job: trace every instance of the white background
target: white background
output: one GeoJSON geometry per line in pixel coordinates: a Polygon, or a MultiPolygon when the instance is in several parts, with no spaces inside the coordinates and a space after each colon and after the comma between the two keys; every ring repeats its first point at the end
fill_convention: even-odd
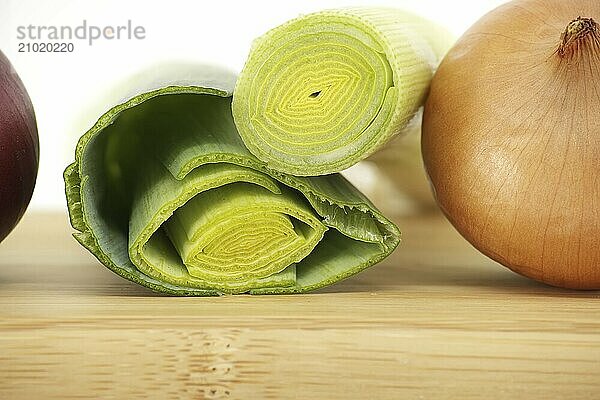
{"type": "Polygon", "coordinates": [[[244,1],[218,0],[205,1],[193,0],[144,1],[110,0],[82,1],[68,0],[0,0],[0,48],[11,61],[27,88],[35,108],[38,122],[41,150],[39,176],[31,207],[35,209],[51,209],[64,208],[62,171],[72,160],[77,139],[101,113],[90,111],[100,98],[110,97],[111,92],[129,77],[151,65],[169,60],[217,64],[237,72],[242,68],[252,39],[287,20],[302,14],[322,9],[356,5],[382,5],[410,9],[445,26],[458,37],[483,14],[505,1],[499,0],[412,0],[367,1],[321,0],[317,1],[251,0],[244,1]],[[127,24],[127,19],[146,28],[145,40],[98,40],[91,47],[84,41],[75,40],[75,51],[71,54],[17,53],[17,26],[37,25],[78,26],[84,21],[97,26],[114,26],[127,24]]]}

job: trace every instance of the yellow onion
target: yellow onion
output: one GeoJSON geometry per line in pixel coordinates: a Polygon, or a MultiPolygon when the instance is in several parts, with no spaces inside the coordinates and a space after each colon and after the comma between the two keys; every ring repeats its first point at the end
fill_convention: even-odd
{"type": "Polygon", "coordinates": [[[424,162],[440,207],[457,230],[480,251],[516,272],[549,284],[569,288],[600,289],[600,28],[596,22],[600,17],[600,0],[518,0],[500,7],[485,16],[467,31],[442,62],[434,78],[424,114],[422,144],[424,162]]]}

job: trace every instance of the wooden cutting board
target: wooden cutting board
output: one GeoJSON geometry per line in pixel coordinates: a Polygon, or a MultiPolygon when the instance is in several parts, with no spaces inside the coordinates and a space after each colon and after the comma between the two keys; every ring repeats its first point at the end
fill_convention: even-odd
{"type": "Polygon", "coordinates": [[[398,222],[404,232],[404,241],[389,260],[337,285],[312,294],[292,296],[197,298],[173,298],[153,294],[110,273],[71,238],[66,215],[30,213],[0,248],[0,399],[71,399],[78,398],[131,399],[138,398],[189,399],[435,399],[600,399],[600,293],[559,290],[519,277],[476,252],[438,215],[406,218],[398,222]]]}

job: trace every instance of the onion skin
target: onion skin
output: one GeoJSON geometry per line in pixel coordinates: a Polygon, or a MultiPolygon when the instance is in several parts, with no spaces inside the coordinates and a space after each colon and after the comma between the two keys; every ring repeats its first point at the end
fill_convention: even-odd
{"type": "Polygon", "coordinates": [[[37,177],[39,154],[39,143],[35,116],[32,104],[24,86],[6,56],[0,50],[0,242],[8,235],[20,220],[30,201],[37,177]]]}
{"type": "Polygon", "coordinates": [[[596,0],[518,0],[502,6],[483,17],[461,38],[442,62],[434,78],[424,113],[422,140],[423,159],[439,206],[458,231],[481,252],[518,273],[554,286],[578,289],[600,289],[600,32],[596,23],[588,18],[600,21],[600,2],[596,0]],[[588,19],[575,21],[580,16],[588,19]]]}

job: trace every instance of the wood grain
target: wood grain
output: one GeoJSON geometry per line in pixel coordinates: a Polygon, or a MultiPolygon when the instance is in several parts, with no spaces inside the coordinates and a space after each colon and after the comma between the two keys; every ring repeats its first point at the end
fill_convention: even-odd
{"type": "Polygon", "coordinates": [[[0,399],[134,399],[138,398],[223,399],[297,399],[385,399],[414,398],[469,399],[486,398],[499,399],[600,398],[600,296],[598,292],[576,292],[547,287],[519,277],[475,252],[439,215],[399,220],[405,239],[392,258],[358,276],[313,294],[298,296],[230,296],[219,298],[176,298],[160,296],[114,276],[72,240],[65,214],[29,214],[12,236],[0,245],[0,399]]]}

